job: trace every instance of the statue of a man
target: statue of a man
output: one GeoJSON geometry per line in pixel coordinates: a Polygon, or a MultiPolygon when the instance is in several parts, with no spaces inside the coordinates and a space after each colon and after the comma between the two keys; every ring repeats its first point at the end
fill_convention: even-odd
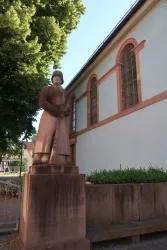
{"type": "Polygon", "coordinates": [[[70,110],[69,104],[66,92],[61,85],[62,85],[64,81],[62,72],[57,70],[58,71],[54,71],[51,79],[53,84],[52,86],[47,86],[43,88],[40,94],[39,102],[40,106],[44,109],[44,111],[41,118],[35,145],[33,165],[48,164],[55,165],[67,165],[70,161],[70,150],[69,137],[67,132],[65,116],[69,116],[70,110]]]}

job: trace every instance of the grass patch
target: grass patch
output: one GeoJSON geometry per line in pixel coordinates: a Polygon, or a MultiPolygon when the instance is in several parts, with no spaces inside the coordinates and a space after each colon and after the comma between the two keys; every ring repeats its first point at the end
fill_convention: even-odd
{"type": "MultiPolygon", "coordinates": [[[[7,176],[8,177],[19,177],[20,173],[15,173],[5,172],[1,172],[0,175],[0,177],[6,176],[5,177],[7,176]]],[[[22,172],[21,175],[24,175],[25,173],[26,172],[22,172]]]]}

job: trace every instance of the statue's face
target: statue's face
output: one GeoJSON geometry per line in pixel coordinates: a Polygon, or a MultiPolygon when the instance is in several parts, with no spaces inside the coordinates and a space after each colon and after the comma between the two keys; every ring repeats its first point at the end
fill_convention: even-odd
{"type": "Polygon", "coordinates": [[[55,85],[61,85],[61,77],[59,75],[55,75],[57,76],[54,76],[52,80],[54,86],[55,85]]]}

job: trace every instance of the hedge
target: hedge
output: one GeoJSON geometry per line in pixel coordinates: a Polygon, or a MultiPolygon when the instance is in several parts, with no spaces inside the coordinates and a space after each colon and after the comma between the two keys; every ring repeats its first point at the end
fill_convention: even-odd
{"type": "Polygon", "coordinates": [[[133,168],[129,168],[121,170],[105,170],[92,172],[90,176],[89,174],[86,178],[87,181],[92,183],[95,184],[116,184],[135,183],[154,183],[167,182],[167,172],[162,169],[158,168],[153,168],[151,167],[147,169],[143,168],[137,169],[133,168]]]}

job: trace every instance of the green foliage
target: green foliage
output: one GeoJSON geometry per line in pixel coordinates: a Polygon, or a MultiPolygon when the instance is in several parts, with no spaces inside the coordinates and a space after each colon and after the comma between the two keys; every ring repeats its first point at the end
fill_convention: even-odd
{"type": "Polygon", "coordinates": [[[24,139],[29,138],[35,131],[32,125],[34,118],[37,114],[38,108],[38,99],[39,93],[42,87],[48,84],[48,74],[50,65],[52,62],[55,68],[59,67],[61,58],[66,52],[67,39],[72,30],[77,27],[81,15],[84,14],[85,9],[81,0],[0,0],[0,125],[0,154],[6,151],[8,146],[11,142],[18,143],[18,138],[24,133],[24,139]]]}
{"type": "Polygon", "coordinates": [[[2,159],[2,157],[9,159],[10,158],[15,158],[13,159],[17,158],[17,159],[21,157],[21,155],[22,151],[21,153],[23,147],[25,147],[25,146],[22,141],[13,142],[12,140],[8,140],[7,138],[6,143],[6,147],[4,148],[5,147],[0,147],[0,162],[2,159]]]}
{"type": "Polygon", "coordinates": [[[20,164],[20,161],[13,161],[8,163],[10,167],[14,166],[18,166],[19,168],[20,164]]]}
{"type": "MultiPolygon", "coordinates": [[[[14,162],[9,162],[8,164],[8,168],[9,172],[12,171],[19,173],[20,169],[21,161],[12,161],[14,162]]],[[[21,172],[26,172],[28,168],[27,162],[26,159],[23,159],[22,165],[21,168],[21,172]]]]}
{"type": "Polygon", "coordinates": [[[21,170],[21,172],[26,172],[28,168],[27,159],[23,159],[21,170]]]}
{"type": "Polygon", "coordinates": [[[166,173],[163,169],[155,168],[151,168],[151,167],[147,169],[143,168],[137,169],[133,168],[129,169],[129,168],[122,170],[117,170],[105,171],[107,170],[100,171],[96,171],[87,176],[87,181],[88,181],[94,184],[116,184],[135,183],[152,183],[167,182],[167,171],[166,173]]]}
{"type": "Polygon", "coordinates": [[[14,144],[11,140],[10,142],[8,141],[7,147],[5,152],[7,156],[7,158],[13,158],[11,157],[16,158],[14,157],[18,158],[20,157],[22,144],[21,142],[15,143],[14,144]]]}
{"type": "Polygon", "coordinates": [[[35,145],[37,134],[33,134],[31,138],[31,140],[33,143],[35,145]]]}
{"type": "Polygon", "coordinates": [[[20,185],[22,187],[23,178],[19,178],[15,180],[15,184],[18,185],[20,185]]]}

